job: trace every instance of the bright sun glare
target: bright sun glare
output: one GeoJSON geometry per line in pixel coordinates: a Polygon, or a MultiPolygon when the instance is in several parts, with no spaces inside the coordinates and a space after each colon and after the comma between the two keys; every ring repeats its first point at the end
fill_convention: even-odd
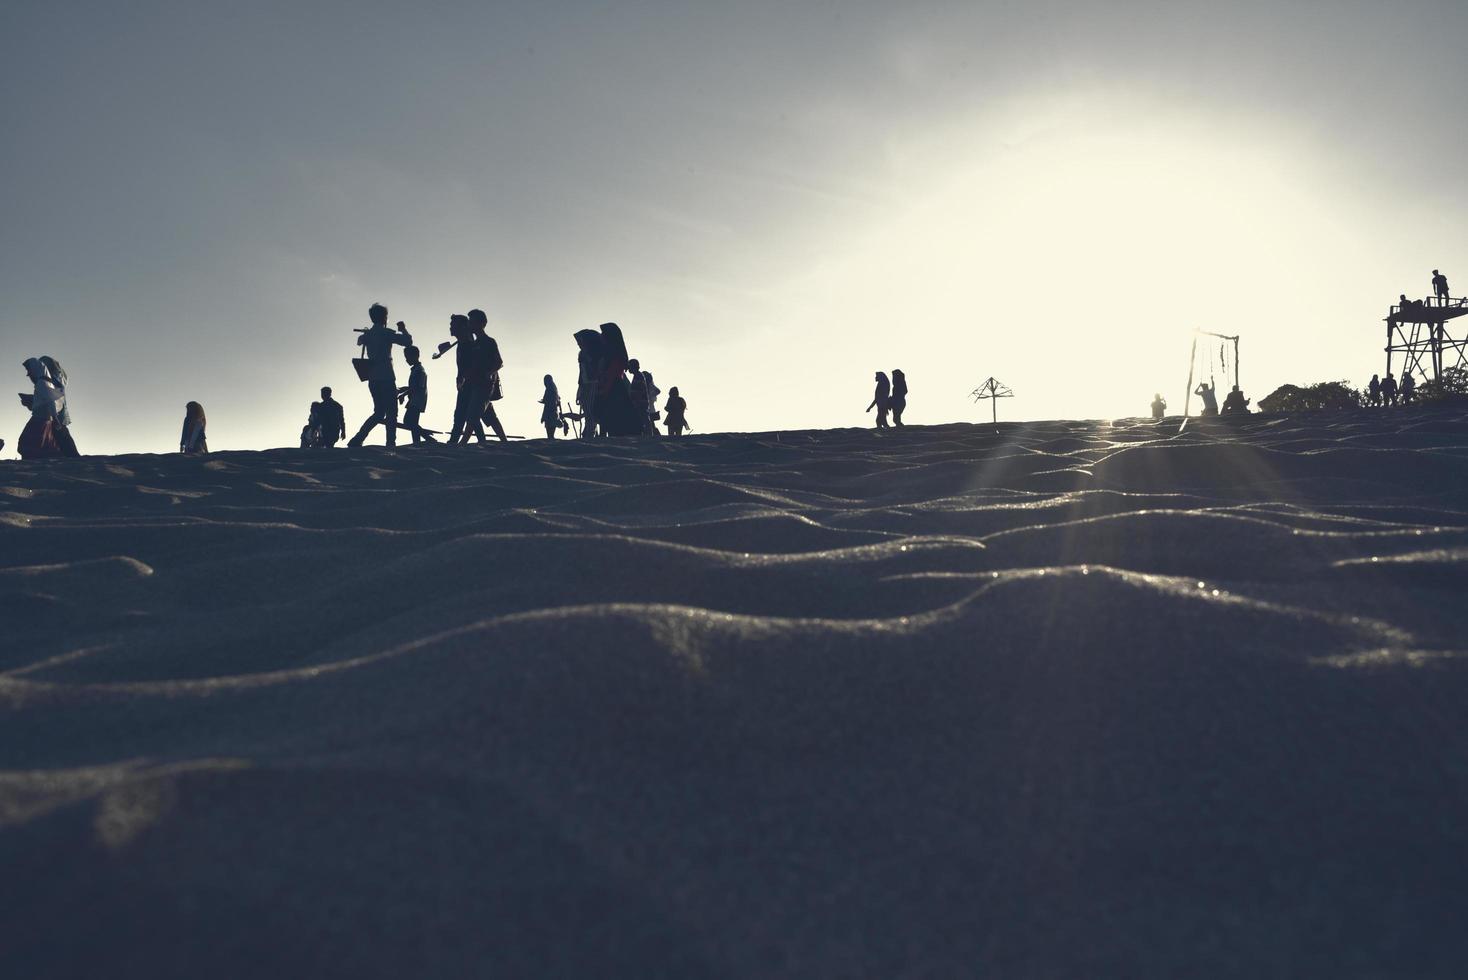
{"type": "Polygon", "coordinates": [[[1322,236],[1343,235],[1342,220],[1301,176],[1302,166],[1283,141],[1201,128],[1196,122],[1128,117],[1089,122],[1070,112],[1006,145],[980,138],[967,151],[967,166],[906,174],[913,191],[901,214],[888,214],[800,286],[807,305],[821,322],[855,331],[863,340],[827,352],[824,361],[865,382],[876,350],[881,368],[920,362],[930,404],[944,398],[943,418],[975,417],[962,395],[991,373],[1010,383],[1034,407],[1017,415],[1074,418],[1142,414],[1153,391],[1181,397],[1192,329],[1243,333],[1246,391],[1251,350],[1261,360],[1281,317],[1308,317],[1302,285],[1321,280],[1315,244],[1322,236]]]}

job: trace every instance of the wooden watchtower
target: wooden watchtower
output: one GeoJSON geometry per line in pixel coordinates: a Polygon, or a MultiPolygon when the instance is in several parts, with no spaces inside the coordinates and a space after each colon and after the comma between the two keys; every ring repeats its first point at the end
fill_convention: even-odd
{"type": "Polygon", "coordinates": [[[1411,300],[1392,306],[1386,319],[1386,372],[1392,374],[1394,355],[1401,354],[1401,366],[1404,372],[1413,372],[1423,380],[1437,380],[1447,368],[1468,367],[1468,333],[1455,338],[1448,328],[1452,321],[1468,315],[1468,298],[1439,298],[1420,301],[1411,300]]]}

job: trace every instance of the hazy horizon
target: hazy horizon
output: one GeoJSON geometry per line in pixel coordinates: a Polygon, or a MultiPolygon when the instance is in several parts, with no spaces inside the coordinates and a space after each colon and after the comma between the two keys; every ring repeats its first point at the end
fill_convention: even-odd
{"type": "MultiPolygon", "coordinates": [[[[427,353],[444,338],[449,314],[482,307],[506,359],[501,414],[509,431],[535,437],[543,374],[574,393],[576,330],[614,319],[663,390],[680,386],[696,433],[863,425],[874,370],[906,371],[911,425],[988,418],[967,393],[992,374],[1016,390],[1000,419],[1101,418],[1144,414],[1155,390],[1180,409],[1192,329],[1242,334],[1243,389],[1256,400],[1284,382],[1363,381],[1382,366],[1382,317],[1399,292],[1424,296],[1436,267],[1464,294],[1468,255],[1454,220],[1468,200],[1456,114],[1468,71],[1453,42],[1468,24],[1463,4],[1053,2],[1023,5],[748,4],[695,9],[654,3],[393,7],[337,3],[209,9],[183,4],[10,5],[4,10],[7,225],[0,275],[6,302],[0,361],[15,391],[27,390],[21,360],[49,352],[70,371],[75,436],[83,453],[174,450],[186,400],[203,402],[215,450],[293,445],[319,386],[333,386],[355,431],[370,405],[349,364],[369,303],[383,301],[427,353]]],[[[450,359],[430,363],[429,425],[448,423],[454,376],[450,359]]],[[[10,458],[26,412],[9,392],[0,431],[10,458]]]]}

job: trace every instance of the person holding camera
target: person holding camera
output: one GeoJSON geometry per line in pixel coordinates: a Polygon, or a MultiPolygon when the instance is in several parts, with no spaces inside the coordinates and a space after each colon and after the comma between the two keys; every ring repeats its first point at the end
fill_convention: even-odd
{"type": "Polygon", "coordinates": [[[351,447],[360,447],[374,426],[383,424],[386,431],[386,446],[395,447],[397,421],[397,396],[398,392],[392,358],[393,345],[407,347],[412,345],[412,339],[403,321],[398,321],[396,332],[387,327],[388,309],[380,304],[374,304],[368,309],[372,326],[361,332],[358,342],[363,349],[366,365],[365,376],[373,402],[373,413],[347,444],[351,447]]]}

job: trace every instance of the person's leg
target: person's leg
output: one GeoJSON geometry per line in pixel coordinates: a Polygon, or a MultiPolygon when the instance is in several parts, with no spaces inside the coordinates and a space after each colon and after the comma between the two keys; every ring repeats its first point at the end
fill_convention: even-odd
{"type": "Polygon", "coordinates": [[[397,404],[395,383],[391,381],[374,381],[371,386],[375,409],[386,430],[386,445],[390,448],[395,446],[396,440],[397,404]]]}
{"type": "Polygon", "coordinates": [[[420,443],[423,438],[418,423],[420,412],[416,407],[409,407],[405,410],[402,421],[404,425],[410,429],[412,444],[416,445],[420,443]]]}
{"type": "Polygon", "coordinates": [[[352,438],[348,440],[348,446],[353,448],[361,446],[372,429],[380,420],[378,415],[375,413],[365,420],[358,432],[352,438]]]}
{"type": "Polygon", "coordinates": [[[507,441],[507,437],[498,416],[493,403],[486,398],[482,415],[482,421],[488,423],[497,436],[502,442],[507,441]]]}
{"type": "Polygon", "coordinates": [[[453,423],[448,440],[448,445],[460,445],[467,441],[467,429],[469,414],[469,400],[472,393],[466,383],[458,389],[456,398],[453,423]]]}
{"type": "Polygon", "coordinates": [[[547,421],[544,424],[547,439],[554,440],[557,427],[555,423],[547,421]]]}

